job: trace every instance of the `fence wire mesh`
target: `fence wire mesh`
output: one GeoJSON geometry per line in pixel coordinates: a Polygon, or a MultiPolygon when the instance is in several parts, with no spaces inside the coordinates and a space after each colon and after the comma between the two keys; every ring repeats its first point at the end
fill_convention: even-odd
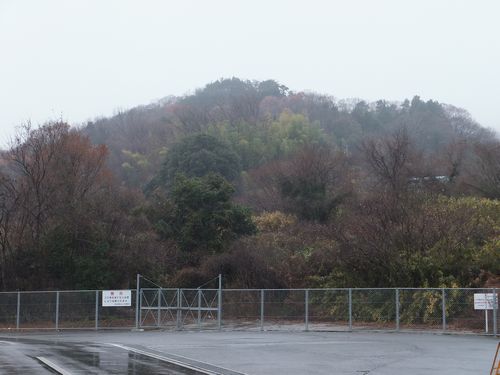
{"type": "Polygon", "coordinates": [[[26,292],[20,294],[19,326],[25,329],[31,329],[35,328],[40,329],[56,329],[56,302],[57,292],[26,292]]]}
{"type": "Polygon", "coordinates": [[[211,329],[340,331],[357,330],[408,330],[454,332],[494,335],[498,334],[498,289],[439,289],[435,288],[359,289],[151,289],[140,289],[139,303],[136,307],[136,290],[131,290],[132,300],[131,306],[119,307],[102,307],[102,291],[89,290],[79,291],[0,292],[0,329],[99,329],[122,328],[211,329]],[[487,295],[497,303],[491,303],[486,311],[475,306],[475,298],[477,294],[487,295]]]}
{"type": "Polygon", "coordinates": [[[259,329],[261,316],[261,291],[254,289],[238,290],[224,289],[222,292],[222,320],[224,327],[235,329],[259,329]]]}
{"type": "Polygon", "coordinates": [[[316,331],[327,331],[331,330],[342,331],[349,329],[349,291],[342,289],[314,289],[308,291],[308,329],[316,331]]]}
{"type": "Polygon", "coordinates": [[[396,294],[394,289],[352,289],[352,325],[353,329],[396,329],[396,294]]]}
{"type": "Polygon", "coordinates": [[[400,328],[411,329],[442,330],[446,328],[446,315],[443,314],[443,296],[446,302],[446,291],[437,289],[404,289],[399,292],[400,314],[400,328]]]}
{"type": "Polygon", "coordinates": [[[447,325],[447,330],[467,331],[477,333],[493,333],[495,322],[494,323],[495,316],[498,311],[488,310],[478,310],[474,309],[474,294],[479,293],[489,294],[493,292],[487,289],[475,290],[450,289],[446,291],[446,301],[445,305],[446,309],[447,325]]]}
{"type": "Polygon", "coordinates": [[[0,327],[3,329],[15,329],[17,325],[16,323],[17,309],[17,304],[19,293],[0,293],[0,327]]]}
{"type": "Polygon", "coordinates": [[[58,328],[63,329],[95,328],[96,318],[96,291],[81,291],[77,292],[69,291],[59,292],[59,307],[58,328]]]}
{"type": "Polygon", "coordinates": [[[136,325],[136,318],[137,314],[136,305],[136,290],[131,290],[131,306],[109,307],[102,307],[102,292],[99,293],[98,314],[98,328],[102,329],[107,328],[109,329],[114,328],[134,328],[136,325]]]}
{"type": "Polygon", "coordinates": [[[263,329],[290,329],[288,330],[298,329],[302,330],[305,323],[305,290],[265,290],[261,292],[264,294],[263,323],[263,329]]]}

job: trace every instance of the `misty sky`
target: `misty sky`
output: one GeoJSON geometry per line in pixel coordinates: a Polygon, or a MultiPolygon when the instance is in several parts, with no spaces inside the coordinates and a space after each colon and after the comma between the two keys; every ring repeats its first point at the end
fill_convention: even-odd
{"type": "Polygon", "coordinates": [[[331,94],[340,99],[356,97],[371,101],[379,99],[399,100],[416,95],[465,108],[482,124],[500,130],[500,0],[457,0],[407,1],[399,0],[331,1],[225,0],[173,1],[0,0],[0,143],[4,144],[17,125],[29,119],[36,124],[59,118],[76,123],[156,100],[170,94],[182,95],[219,78],[236,76],[247,79],[275,79],[294,90],[309,90],[331,94]]]}

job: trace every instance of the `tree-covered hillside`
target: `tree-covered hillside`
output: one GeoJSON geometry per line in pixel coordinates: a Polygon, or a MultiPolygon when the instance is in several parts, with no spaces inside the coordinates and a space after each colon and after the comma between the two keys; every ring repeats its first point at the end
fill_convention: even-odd
{"type": "Polygon", "coordinates": [[[381,138],[404,126],[417,148],[427,154],[440,153],[452,144],[463,140],[480,141],[492,138],[492,132],[478,125],[465,110],[431,101],[424,102],[417,96],[399,103],[393,103],[382,100],[372,103],[359,100],[341,101],[329,96],[314,93],[292,92],[285,86],[271,80],[262,82],[248,81],[232,78],[214,82],[186,97],[170,97],[155,104],[135,108],[112,117],[89,123],[81,129],[96,144],[106,144],[110,151],[110,167],[128,186],[144,187],[156,173],[165,159],[166,153],[174,143],[186,136],[198,133],[209,134],[226,143],[239,155],[243,171],[248,171],[275,160],[286,158],[306,144],[328,144],[351,154],[356,154],[361,143],[368,138],[381,138]]]}
{"type": "Polygon", "coordinates": [[[0,285],[5,291],[20,288],[82,288],[126,286],[137,271],[170,286],[197,286],[221,272],[228,287],[301,287],[482,286],[500,282],[500,143],[493,132],[478,125],[465,110],[433,101],[423,101],[417,96],[398,103],[383,101],[341,100],[314,93],[293,92],[274,80],[259,82],[234,78],[218,80],[188,96],[174,97],[91,122],[77,129],[62,123],[49,123],[37,129],[26,127],[2,157],[0,181],[0,285]]]}

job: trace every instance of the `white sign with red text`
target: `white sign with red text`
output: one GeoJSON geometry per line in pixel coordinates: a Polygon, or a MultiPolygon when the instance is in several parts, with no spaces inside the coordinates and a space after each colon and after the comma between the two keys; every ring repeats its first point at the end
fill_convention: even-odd
{"type": "Polygon", "coordinates": [[[496,296],[492,293],[475,293],[474,296],[474,309],[479,310],[489,310],[498,309],[498,296],[496,296]]]}
{"type": "Polygon", "coordinates": [[[131,290],[104,290],[102,293],[102,307],[114,307],[127,306],[131,306],[131,290]]]}

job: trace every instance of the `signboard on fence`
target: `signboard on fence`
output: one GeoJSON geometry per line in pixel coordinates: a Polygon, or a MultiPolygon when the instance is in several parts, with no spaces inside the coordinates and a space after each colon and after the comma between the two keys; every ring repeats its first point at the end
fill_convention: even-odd
{"type": "Polygon", "coordinates": [[[474,309],[477,310],[489,310],[498,309],[498,297],[495,298],[495,294],[493,293],[475,293],[474,296],[474,309]],[[495,302],[495,307],[494,305],[495,302]]]}
{"type": "Polygon", "coordinates": [[[102,307],[114,307],[127,306],[131,306],[131,290],[104,290],[102,293],[102,307]]]}

